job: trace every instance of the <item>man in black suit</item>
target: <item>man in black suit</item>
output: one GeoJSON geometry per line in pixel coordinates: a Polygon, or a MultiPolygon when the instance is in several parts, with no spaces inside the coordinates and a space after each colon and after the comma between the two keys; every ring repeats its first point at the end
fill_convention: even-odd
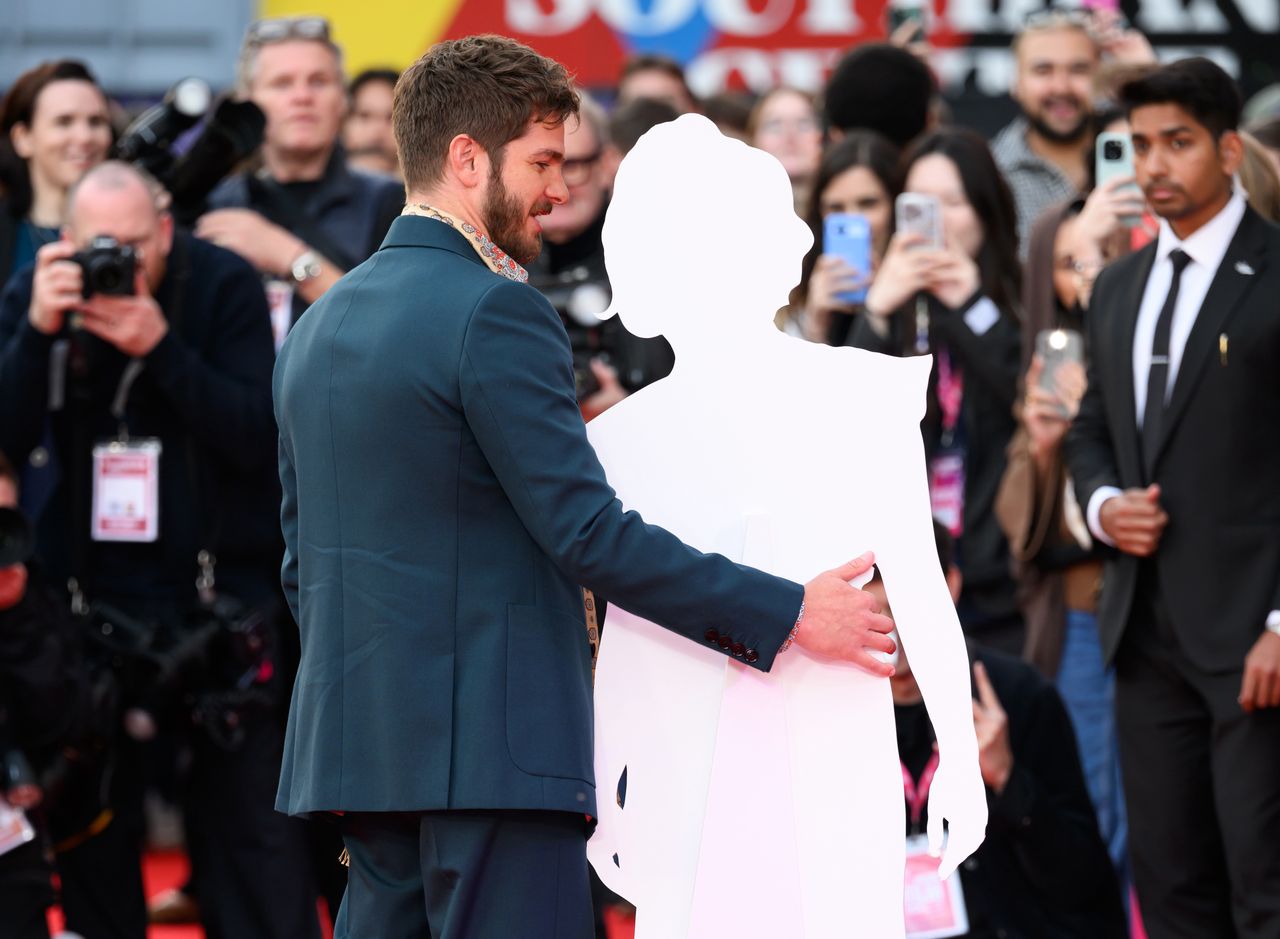
{"type": "Polygon", "coordinates": [[[1091,353],[1089,388],[1068,439],[1068,459],[1093,535],[1117,549],[1106,571],[1099,616],[1104,654],[1117,665],[1116,703],[1135,881],[1150,937],[1280,936],[1280,606],[1280,434],[1280,314],[1280,231],[1250,210],[1232,183],[1242,157],[1239,92],[1225,72],[1205,59],[1188,59],[1164,67],[1121,87],[1133,137],[1137,180],[1162,224],[1157,242],[1109,267],[1098,280],[1089,314],[1091,353]]]}

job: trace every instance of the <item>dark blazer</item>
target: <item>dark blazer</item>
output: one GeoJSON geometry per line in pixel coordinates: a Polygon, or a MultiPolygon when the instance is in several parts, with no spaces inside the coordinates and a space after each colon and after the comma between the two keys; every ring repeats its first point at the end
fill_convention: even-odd
{"type": "Polygon", "coordinates": [[[301,631],[302,656],[289,719],[278,807],[293,814],[321,810],[372,811],[515,808],[594,812],[590,659],[579,583],[656,622],[766,670],[794,624],[803,593],[801,586],[694,551],[620,506],[587,440],[574,395],[570,348],[558,314],[535,289],[492,274],[462,235],[435,219],[397,218],[379,251],[344,277],[300,320],[283,347],[275,372],[285,541],[284,587],[301,631]]]}
{"type": "MultiPolygon", "coordinates": [[[[1082,508],[1100,486],[1139,487],[1158,482],[1169,521],[1154,559],[1173,629],[1187,654],[1210,673],[1240,670],[1271,609],[1280,609],[1280,490],[1276,475],[1280,460],[1280,287],[1280,230],[1248,208],[1215,276],[1189,336],[1164,421],[1165,428],[1150,480],[1143,469],[1135,412],[1132,357],[1135,324],[1156,249],[1154,244],[1113,264],[1099,276],[1086,322],[1090,337],[1089,387],[1067,440],[1068,460],[1082,508]],[[1227,337],[1227,354],[1220,350],[1221,336],[1227,337]]],[[[1106,660],[1113,659],[1132,609],[1140,559],[1116,552],[1108,564],[1098,613],[1106,660]]]]}

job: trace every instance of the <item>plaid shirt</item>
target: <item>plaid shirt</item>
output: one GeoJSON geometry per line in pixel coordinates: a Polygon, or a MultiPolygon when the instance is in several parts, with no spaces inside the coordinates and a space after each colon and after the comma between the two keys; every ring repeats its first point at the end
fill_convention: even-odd
{"type": "Polygon", "coordinates": [[[1076,196],[1077,189],[1058,167],[1034,153],[1028,145],[1026,137],[1029,126],[1025,118],[1018,117],[1001,131],[994,139],[991,147],[993,156],[1012,192],[1017,212],[1020,257],[1026,259],[1030,232],[1034,221],[1049,207],[1076,196]]]}

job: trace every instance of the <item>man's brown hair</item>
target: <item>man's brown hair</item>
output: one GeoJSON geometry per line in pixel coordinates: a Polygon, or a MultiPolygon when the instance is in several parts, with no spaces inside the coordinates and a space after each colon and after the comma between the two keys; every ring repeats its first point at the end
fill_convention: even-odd
{"type": "Polygon", "coordinates": [[[513,40],[495,35],[482,35],[438,43],[404,72],[394,90],[393,127],[406,186],[410,192],[431,187],[442,177],[450,142],[462,133],[476,140],[492,158],[495,168],[501,164],[503,147],[524,133],[531,119],[559,124],[579,111],[579,97],[564,66],[513,40]]]}

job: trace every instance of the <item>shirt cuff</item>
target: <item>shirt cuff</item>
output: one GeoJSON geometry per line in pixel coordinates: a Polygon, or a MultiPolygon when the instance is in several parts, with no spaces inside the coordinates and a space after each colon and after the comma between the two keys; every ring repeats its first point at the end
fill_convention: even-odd
{"type": "Polygon", "coordinates": [[[1280,633],[1280,610],[1272,610],[1268,615],[1265,622],[1265,628],[1269,631],[1280,633]]]}
{"type": "Polygon", "coordinates": [[[982,296],[963,313],[963,318],[965,323],[974,335],[981,336],[991,329],[1000,319],[1000,311],[989,297],[982,296]]]}
{"type": "Polygon", "coordinates": [[[1089,529],[1096,539],[1109,546],[1114,547],[1116,543],[1105,532],[1100,523],[1100,513],[1103,503],[1110,498],[1121,495],[1123,491],[1114,486],[1101,486],[1090,497],[1086,513],[1086,520],[1089,529]]]}

